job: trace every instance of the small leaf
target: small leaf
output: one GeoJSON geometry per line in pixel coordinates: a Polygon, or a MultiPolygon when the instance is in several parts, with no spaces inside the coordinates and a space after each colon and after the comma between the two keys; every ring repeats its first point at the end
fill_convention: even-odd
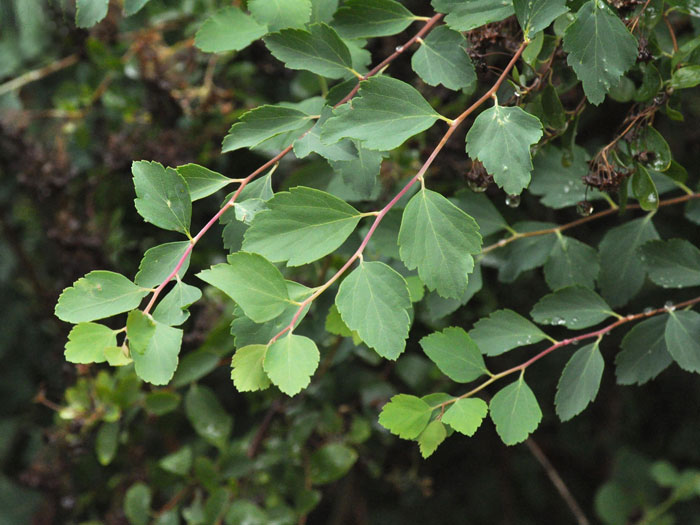
{"type": "Polygon", "coordinates": [[[622,385],[637,384],[641,385],[654,378],[671,364],[672,358],[668,352],[665,340],[665,328],[668,319],[664,316],[658,316],[643,321],[636,325],[626,334],[621,343],[622,351],[618,353],[615,360],[617,383],[622,385]]]}
{"type": "Polygon", "coordinates": [[[139,310],[133,310],[128,314],[126,327],[127,329],[127,336],[129,340],[129,347],[132,352],[143,354],[155,333],[156,325],[152,317],[139,310]]]}
{"type": "Polygon", "coordinates": [[[232,359],[232,366],[231,377],[238,392],[246,392],[264,390],[270,385],[270,381],[263,369],[263,364],[267,350],[267,346],[262,344],[255,344],[246,346],[237,350],[232,359]]]}
{"type": "Polygon", "coordinates": [[[652,211],[658,209],[659,199],[659,195],[656,187],[648,171],[642,165],[637,165],[636,170],[632,177],[631,186],[633,195],[638,201],[641,209],[647,211],[652,211]]]}
{"type": "Polygon", "coordinates": [[[512,310],[505,309],[495,311],[487,318],[480,319],[469,333],[471,337],[483,354],[490,356],[499,355],[517,347],[536,343],[546,338],[546,334],[531,322],[512,310]]]}
{"type": "Polygon", "coordinates": [[[76,15],[75,22],[77,27],[82,28],[89,28],[101,21],[107,14],[108,10],[109,0],[76,0],[76,15]]]}
{"type": "Polygon", "coordinates": [[[415,20],[415,16],[400,3],[393,0],[347,0],[334,16],[333,25],[343,38],[366,38],[386,36],[391,36],[404,30],[415,20]]]}
{"type": "Polygon", "coordinates": [[[320,116],[315,125],[301,138],[294,142],[294,153],[299,158],[306,158],[312,151],[331,161],[352,161],[358,158],[358,152],[352,141],[346,139],[334,144],[328,145],[324,144],[320,138],[321,131],[327,119],[333,115],[333,109],[329,106],[324,106],[320,116]]]}
{"type": "Polygon", "coordinates": [[[508,224],[487,196],[467,189],[459,190],[452,200],[457,206],[473,218],[477,222],[480,234],[484,237],[486,237],[507,228],[508,224]]]}
{"type": "Polygon", "coordinates": [[[142,9],[150,0],[124,0],[124,13],[126,16],[130,16],[136,13],[142,9]]]}
{"type": "Polygon", "coordinates": [[[639,248],[642,261],[647,270],[649,277],[655,284],[667,288],[675,288],[695,286],[700,285],[700,250],[688,241],[684,239],[672,239],[667,241],[656,240],[648,241],[639,248]]]}
{"type": "Polygon", "coordinates": [[[686,89],[695,87],[700,84],[700,65],[689,65],[691,66],[682,67],[674,71],[670,82],[670,86],[675,89],[686,89]]]}
{"type": "Polygon", "coordinates": [[[680,311],[676,312],[670,312],[665,329],[665,340],[668,352],[682,369],[691,372],[700,372],[700,314],[694,311],[680,311]]]}
{"type": "Polygon", "coordinates": [[[123,345],[118,347],[116,346],[112,346],[104,348],[104,356],[111,367],[112,366],[124,366],[133,362],[133,360],[129,357],[129,353],[128,348],[123,345]]]}
{"type": "Polygon", "coordinates": [[[447,25],[456,30],[461,31],[469,31],[485,24],[502,20],[512,15],[514,11],[512,1],[508,0],[470,0],[465,2],[464,0],[432,0],[432,4],[436,11],[447,14],[445,21],[447,25]]]}
{"type": "Polygon", "coordinates": [[[65,359],[72,363],[88,364],[91,363],[100,363],[106,361],[105,352],[107,348],[116,346],[116,332],[113,330],[103,325],[90,322],[84,322],[74,326],[68,336],[68,341],[65,346],[65,359]]]}
{"type": "Polygon", "coordinates": [[[178,363],[178,357],[181,346],[183,331],[160,323],[156,323],[156,330],[143,353],[132,352],[131,356],[134,361],[136,374],[145,381],[155,385],[166,385],[172,378],[178,363]]]}
{"type": "Polygon", "coordinates": [[[191,201],[187,185],[183,177],[171,168],[165,168],[160,164],[155,162],[139,161],[132,164],[133,177],[136,194],[135,205],[138,212],[145,220],[160,228],[175,231],[189,235],[191,216],[191,201]]]}
{"type": "Polygon", "coordinates": [[[303,27],[309,20],[311,16],[311,0],[248,0],[248,7],[251,13],[259,23],[267,25],[270,31],[276,31],[290,27],[303,27]]]}
{"type": "MultiPolygon", "coordinates": [[[[507,282],[513,282],[522,272],[536,268],[546,263],[557,241],[556,236],[552,235],[537,235],[523,238],[506,246],[503,253],[503,261],[499,269],[498,281],[507,282]]],[[[525,233],[555,228],[555,224],[533,221],[513,224],[513,229],[519,233],[525,233]]]]}
{"type": "MultiPolygon", "coordinates": [[[[330,161],[331,168],[341,176],[343,183],[353,189],[357,194],[359,200],[371,200],[379,186],[378,181],[378,176],[380,173],[382,161],[385,155],[383,152],[374,151],[357,145],[355,146],[357,153],[354,159],[346,161],[330,161]]],[[[343,141],[337,144],[343,144],[343,141]]]]}
{"type": "Polygon", "coordinates": [[[188,285],[179,280],[175,285],[159,303],[153,313],[153,318],[157,321],[172,326],[178,326],[185,322],[189,317],[188,307],[197,301],[202,297],[202,293],[200,289],[194,286],[188,285]]]}
{"type": "Polygon", "coordinates": [[[555,398],[556,411],[561,421],[567,421],[583,411],[595,398],[598,392],[604,368],[604,361],[597,342],[580,348],[570,359],[567,363],[558,382],[557,391],[555,398]]]}
{"type": "Polygon", "coordinates": [[[566,0],[513,0],[516,15],[526,37],[531,38],[537,33],[545,29],[557,18],[568,11],[566,4],[566,0]]]}
{"type": "Polygon", "coordinates": [[[422,457],[425,459],[432,455],[441,443],[445,440],[447,433],[445,425],[440,420],[432,420],[426,427],[417,439],[422,457]]]}
{"type": "Polygon", "coordinates": [[[481,161],[488,172],[494,177],[494,181],[509,194],[520,194],[522,190],[528,186],[533,165],[530,154],[530,146],[538,142],[543,133],[542,124],[537,118],[518,107],[505,107],[496,105],[479,114],[466,136],[466,151],[472,159],[481,161]]]}
{"type": "Polygon", "coordinates": [[[470,437],[475,433],[488,413],[488,405],[482,399],[476,398],[457,399],[443,415],[442,421],[447,424],[455,430],[470,437]]]}
{"type": "Polygon", "coordinates": [[[119,422],[103,422],[97,433],[95,445],[95,450],[99,463],[104,466],[109,465],[115,457],[118,446],[119,422]]]}
{"type": "Polygon", "coordinates": [[[243,148],[252,148],[271,138],[287,132],[303,133],[313,125],[313,121],[310,116],[300,110],[283,106],[263,105],[245,113],[239,118],[239,122],[233,124],[223,141],[222,148],[222,153],[233,151],[243,148]]]}
{"type": "MultiPolygon", "coordinates": [[[[172,272],[191,244],[189,241],[181,241],[162,244],[146,250],[143,258],[140,263],[138,272],[135,277],[135,283],[140,286],[147,287],[154,287],[160,285],[172,272]]],[[[189,253],[177,274],[181,278],[184,276],[189,266],[190,258],[189,253]]]]}
{"type": "Polygon", "coordinates": [[[188,446],[183,446],[182,448],[164,457],[158,461],[158,465],[164,470],[171,473],[181,476],[186,476],[192,467],[193,457],[192,449],[188,446]]]}
{"type": "Polygon", "coordinates": [[[359,345],[362,341],[357,333],[349,329],[342,319],[336,305],[334,303],[329,310],[325,323],[325,330],[330,333],[344,337],[352,337],[354,345],[359,345]]]}
{"type": "Polygon", "coordinates": [[[488,372],[482,356],[477,346],[462,328],[454,327],[449,327],[440,332],[435,332],[421,339],[420,344],[426,354],[438,367],[444,374],[454,381],[461,383],[470,382],[488,372]]]}
{"type": "Polygon", "coordinates": [[[544,266],[545,279],[549,287],[553,290],[572,285],[579,285],[593,289],[600,270],[597,251],[591,247],[573,238],[559,235],[556,244],[550,256],[544,266]]]}
{"type": "Polygon", "coordinates": [[[541,298],[532,309],[531,316],[538,324],[563,325],[571,329],[583,329],[597,324],[614,314],[609,306],[600,296],[590,289],[577,285],[563,288],[541,298]]]}
{"type": "Polygon", "coordinates": [[[379,416],[379,423],[393,433],[404,439],[415,439],[420,435],[429,423],[432,410],[430,406],[424,401],[417,397],[405,394],[399,394],[392,397],[388,403],[384,405],[379,416]]]}
{"type": "Polygon", "coordinates": [[[233,424],[233,419],[226,411],[220,403],[213,391],[206,386],[193,384],[185,395],[184,404],[185,412],[188,419],[197,433],[206,440],[217,446],[222,446],[226,444],[231,432],[233,424]]]}
{"type": "Polygon", "coordinates": [[[211,15],[197,32],[195,36],[195,46],[205,52],[220,53],[230,51],[236,51],[244,49],[254,41],[260,38],[267,33],[267,27],[256,22],[253,18],[236,7],[226,7],[211,15]]]}
{"type": "Polygon", "coordinates": [[[288,334],[275,342],[268,349],[265,355],[263,364],[264,370],[272,382],[284,393],[290,396],[294,396],[307,386],[319,363],[320,355],[315,343],[309,338],[292,334],[288,334]]]}
{"type": "Polygon", "coordinates": [[[176,168],[176,170],[184,179],[188,186],[191,200],[194,201],[209,196],[233,182],[231,179],[197,164],[186,164],[176,168]]]}
{"type": "Polygon", "coordinates": [[[329,443],[315,451],[311,456],[309,463],[309,471],[312,484],[317,485],[330,483],[339,479],[346,475],[358,459],[358,455],[355,450],[340,443],[329,443]]]}
{"type": "Polygon", "coordinates": [[[496,429],[503,442],[507,445],[514,445],[523,441],[537,428],[542,418],[542,414],[535,395],[526,383],[521,375],[517,381],[501,389],[492,399],[490,403],[490,412],[491,418],[496,425],[496,429]]]}
{"type": "Polygon", "coordinates": [[[180,395],[174,392],[166,390],[158,390],[148,394],[145,399],[145,407],[148,412],[158,416],[162,416],[175,410],[179,406],[181,399],[180,395]]]}
{"type": "Polygon", "coordinates": [[[473,65],[466,50],[466,39],[461,33],[452,30],[445,26],[439,26],[432,30],[421,43],[421,47],[414,53],[411,61],[412,69],[428,84],[434,86],[441,84],[449,89],[458,90],[469,86],[476,81],[476,73],[473,65]]]}
{"type": "Polygon", "coordinates": [[[55,308],[55,315],[61,320],[72,323],[79,323],[85,321],[91,321],[108,317],[137,308],[142,298],[148,294],[149,290],[137,286],[121,274],[107,271],[93,271],[74,283],[72,287],[66,288],[62,293],[55,308]]]}

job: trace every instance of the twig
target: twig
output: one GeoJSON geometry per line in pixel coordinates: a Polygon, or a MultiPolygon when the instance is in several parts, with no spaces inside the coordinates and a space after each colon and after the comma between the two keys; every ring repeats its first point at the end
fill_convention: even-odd
{"type": "Polygon", "coordinates": [[[280,409],[282,405],[279,399],[275,399],[272,403],[264,417],[264,418],[250,444],[247,451],[247,457],[254,458],[257,454],[267,432],[271,424],[273,418],[280,409]]]}
{"type": "Polygon", "coordinates": [[[13,91],[19,89],[28,84],[41,79],[53,73],[69,67],[78,62],[79,58],[79,54],[75,53],[43,67],[26,73],[14,79],[0,85],[0,96],[13,91]]]}

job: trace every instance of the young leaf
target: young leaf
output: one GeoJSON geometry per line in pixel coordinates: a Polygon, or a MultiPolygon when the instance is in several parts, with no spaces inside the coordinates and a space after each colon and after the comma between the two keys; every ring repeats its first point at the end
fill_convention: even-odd
{"type": "Polygon", "coordinates": [[[283,106],[264,105],[247,112],[240,117],[239,121],[232,126],[222,142],[222,154],[242,148],[252,148],[271,138],[287,132],[294,132],[300,134],[308,129],[314,124],[310,116],[300,110],[283,106]]]}
{"type": "Polygon", "coordinates": [[[432,191],[423,189],[411,198],[404,211],[398,239],[401,258],[409,270],[418,268],[419,276],[429,289],[436,290],[443,297],[459,298],[465,293],[467,286],[467,274],[473,270],[474,262],[471,254],[478,254],[481,249],[481,236],[478,231],[478,226],[472,218],[440,194],[432,191]]]}
{"type": "Polygon", "coordinates": [[[564,325],[571,329],[583,329],[597,324],[614,314],[609,305],[597,294],[591,289],[576,285],[560,289],[543,297],[536,303],[531,312],[532,317],[538,324],[564,325]]]}
{"type": "Polygon", "coordinates": [[[379,423],[392,433],[404,439],[415,439],[420,435],[429,423],[432,411],[431,407],[426,402],[415,396],[404,394],[399,394],[392,397],[388,403],[384,405],[379,416],[379,423]]]}
{"type": "Polygon", "coordinates": [[[600,270],[597,251],[591,247],[573,238],[561,235],[557,237],[557,242],[550,256],[544,266],[545,279],[549,287],[553,290],[572,285],[579,285],[593,289],[600,270]]]}
{"type": "Polygon", "coordinates": [[[176,170],[185,180],[188,186],[191,200],[194,201],[209,196],[233,182],[231,179],[209,169],[199,165],[190,163],[176,168],[176,170]]]}
{"type": "MultiPolygon", "coordinates": [[[[513,282],[523,272],[540,266],[546,263],[557,241],[556,236],[552,235],[539,235],[520,239],[507,245],[503,254],[503,262],[499,269],[498,281],[507,282],[513,282]]],[[[534,221],[513,224],[513,229],[520,233],[525,233],[539,230],[550,229],[555,226],[554,224],[534,221]]]]}
{"type": "Polygon", "coordinates": [[[543,133],[542,123],[536,118],[519,107],[495,106],[479,114],[466,136],[466,151],[472,159],[481,161],[488,172],[494,177],[494,181],[509,194],[519,194],[530,183],[530,173],[533,168],[530,152],[530,146],[538,142],[543,133]]]}
{"type": "Polygon", "coordinates": [[[415,20],[415,16],[402,5],[394,0],[347,0],[334,16],[333,25],[343,38],[368,38],[394,35],[404,30],[415,20]]]}
{"type": "Polygon", "coordinates": [[[447,14],[445,21],[447,25],[456,30],[461,31],[469,31],[485,24],[502,20],[513,14],[513,3],[509,0],[432,0],[432,4],[436,11],[447,14]]]}
{"type": "Polygon", "coordinates": [[[310,383],[310,379],[318,366],[320,355],[315,343],[309,338],[292,334],[288,334],[275,342],[268,348],[263,361],[264,371],[273,383],[284,393],[293,397],[310,383]]]}
{"type": "Polygon", "coordinates": [[[200,279],[221,290],[239,304],[249,318],[260,323],[273,319],[282,313],[290,302],[284,278],[278,269],[261,255],[243,252],[239,252],[228,256],[228,264],[219,264],[197,274],[200,279]]]}
{"type": "Polygon", "coordinates": [[[311,0],[248,0],[248,8],[253,16],[259,23],[267,25],[270,31],[277,31],[281,29],[292,27],[303,27],[309,20],[311,16],[311,0]]]}
{"type": "Polygon", "coordinates": [[[402,276],[382,262],[361,262],[359,266],[343,280],[336,296],[335,303],[343,320],[350,329],[356,331],[365,343],[376,350],[378,354],[393,361],[403,352],[410,325],[410,319],[407,309],[411,308],[410,296],[406,282],[402,276]]]}
{"type": "Polygon", "coordinates": [[[526,383],[521,375],[518,380],[503,388],[493,397],[490,403],[490,416],[496,426],[497,432],[506,445],[514,445],[523,441],[537,428],[542,418],[542,414],[535,395],[526,383]]]}
{"type": "Polygon", "coordinates": [[[68,336],[68,341],[65,346],[65,359],[72,363],[88,364],[91,363],[100,363],[106,361],[105,349],[116,346],[116,331],[98,323],[84,322],[74,326],[71,330],[68,336]]]}
{"type": "Polygon", "coordinates": [[[324,106],[322,110],[321,115],[314,126],[301,139],[294,141],[294,153],[299,158],[304,158],[313,152],[318,154],[330,161],[354,161],[358,156],[358,152],[352,141],[345,139],[335,144],[327,145],[321,142],[320,136],[322,128],[325,124],[326,120],[333,115],[333,109],[329,106],[324,106]]]}
{"type": "Polygon", "coordinates": [[[263,364],[267,350],[267,346],[263,344],[255,344],[239,348],[234,355],[232,361],[232,366],[231,377],[238,392],[251,392],[265,389],[270,385],[270,381],[263,368],[263,364]]]}
{"type": "Polygon", "coordinates": [[[483,318],[479,320],[469,334],[482,353],[489,356],[499,355],[517,347],[536,343],[546,338],[546,334],[530,321],[513,311],[506,309],[492,312],[488,318],[483,318]]]}
{"type": "Polygon", "coordinates": [[[148,294],[149,290],[137,286],[121,274],[107,271],[92,271],[74,283],[72,287],[66,288],[61,294],[55,309],[55,315],[61,320],[72,323],[77,323],[96,320],[108,317],[137,308],[142,298],[148,294]]]}
{"type": "Polygon", "coordinates": [[[178,326],[185,322],[189,317],[189,313],[187,307],[199,300],[202,296],[202,291],[198,288],[178,281],[175,285],[159,303],[153,313],[153,318],[157,321],[172,326],[178,326]]]}
{"type": "Polygon", "coordinates": [[[419,92],[409,85],[399,80],[383,76],[376,76],[361,82],[358,96],[352,102],[352,109],[338,112],[333,118],[328,119],[321,133],[321,140],[329,145],[347,137],[359,140],[362,146],[369,149],[386,151],[395,149],[412,136],[430,127],[440,116],[422,96],[419,92]]]}
{"type": "Polygon", "coordinates": [[[324,23],[310,25],[308,30],[300,29],[285,29],[277,33],[271,34],[264,38],[265,44],[275,58],[283,62],[287,68],[297,70],[306,70],[324,77],[333,78],[342,78],[353,74],[351,53],[348,48],[333,28],[324,23]]]}
{"type": "Polygon", "coordinates": [[[156,324],[150,316],[139,310],[132,310],[128,315],[126,324],[129,347],[132,353],[136,353],[143,354],[155,333],[156,328],[156,324]]]}
{"type": "Polygon", "coordinates": [[[700,250],[688,241],[684,239],[672,239],[667,241],[653,240],[645,243],[639,249],[642,261],[647,270],[650,279],[658,285],[666,288],[700,286],[700,250]]]}
{"type": "Polygon", "coordinates": [[[470,437],[475,433],[488,413],[488,405],[482,399],[476,398],[459,399],[448,408],[442,417],[442,421],[447,424],[455,430],[470,437]]]}
{"type": "Polygon", "coordinates": [[[636,325],[626,334],[621,343],[622,351],[618,353],[615,359],[617,383],[622,385],[637,384],[641,385],[654,378],[671,364],[672,358],[668,352],[665,340],[665,328],[668,319],[664,316],[657,316],[643,321],[636,325]]]}
{"type": "Polygon", "coordinates": [[[513,0],[516,15],[526,37],[531,38],[536,34],[546,28],[557,18],[568,11],[566,4],[566,0],[513,0]]]}
{"type": "Polygon", "coordinates": [[[593,401],[597,395],[604,368],[604,361],[599,349],[599,342],[581,347],[570,359],[566,365],[559,380],[555,398],[556,412],[561,421],[567,421],[583,411],[589,403],[593,401]]]}
{"type": "Polygon", "coordinates": [[[188,419],[197,433],[206,440],[217,446],[223,446],[227,441],[233,427],[233,419],[222,406],[214,392],[206,386],[193,384],[185,395],[184,404],[185,412],[188,419]]]}
{"type": "Polygon", "coordinates": [[[440,332],[435,332],[421,339],[420,344],[426,354],[438,367],[442,372],[455,382],[463,383],[472,381],[488,372],[481,353],[477,346],[462,328],[454,327],[449,327],[440,332]]]}
{"type": "Polygon", "coordinates": [[[267,33],[267,28],[257,22],[250,16],[237,7],[229,6],[217,11],[206,20],[195,36],[195,46],[205,52],[218,53],[241,50],[260,38],[267,33]]]}
{"type": "MultiPolygon", "coordinates": [[[[145,287],[154,287],[160,285],[171,273],[190,245],[190,241],[181,241],[162,244],[149,249],[145,252],[144,256],[140,263],[138,272],[134,280],[137,285],[145,287]]],[[[181,279],[188,269],[190,260],[189,253],[177,274],[181,279]]]]}
{"type": "Polygon", "coordinates": [[[602,0],[590,0],[583,4],[577,13],[575,21],[566,29],[563,40],[563,50],[568,53],[567,61],[583,84],[583,88],[587,98],[592,104],[597,105],[603,101],[607,92],[618,83],[619,78],[637,61],[637,42],[625,25],[602,0]]]}
{"type": "Polygon", "coordinates": [[[160,228],[180,232],[189,236],[189,232],[191,217],[191,201],[188,187],[184,179],[172,168],[164,168],[160,163],[144,161],[137,161],[132,164],[133,177],[136,194],[135,205],[138,212],[145,220],[160,228]]]}
{"type": "Polygon", "coordinates": [[[439,26],[432,30],[422,42],[420,47],[412,56],[411,64],[414,71],[428,84],[434,86],[441,84],[449,89],[458,90],[467,87],[476,81],[476,73],[473,65],[466,50],[466,39],[461,33],[452,30],[445,26],[439,26]]]}
{"type": "Polygon", "coordinates": [[[432,420],[426,427],[417,439],[422,457],[425,459],[432,455],[441,443],[445,440],[447,433],[445,425],[440,420],[432,420]]]}
{"type": "Polygon", "coordinates": [[[110,0],[76,0],[76,14],[75,23],[78,28],[89,28],[101,21],[107,14],[109,1],[110,0]]]}
{"type": "Polygon", "coordinates": [[[682,369],[692,372],[700,372],[700,314],[694,311],[681,311],[675,312],[671,311],[668,318],[665,329],[665,340],[668,352],[682,369]]]}
{"type": "Polygon", "coordinates": [[[258,214],[245,235],[243,246],[245,250],[258,253],[274,262],[287,261],[288,266],[297,266],[314,261],[336,250],[354,230],[361,217],[360,212],[342,200],[327,193],[312,188],[296,187],[287,192],[278,192],[268,203],[269,210],[258,214]]]}
{"type": "Polygon", "coordinates": [[[480,234],[485,237],[501,231],[509,225],[486,195],[474,192],[468,189],[458,191],[452,200],[457,206],[473,218],[477,222],[480,234]]]}
{"type": "Polygon", "coordinates": [[[171,380],[177,367],[183,331],[157,322],[155,331],[143,353],[132,352],[131,356],[134,361],[136,374],[145,381],[155,385],[165,385],[171,380]]]}

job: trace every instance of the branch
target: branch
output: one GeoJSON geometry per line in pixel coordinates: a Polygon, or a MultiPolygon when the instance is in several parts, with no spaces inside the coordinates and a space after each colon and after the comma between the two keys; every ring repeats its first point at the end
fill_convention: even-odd
{"type": "Polygon", "coordinates": [[[41,68],[28,72],[18,77],[0,85],[0,96],[19,89],[28,84],[41,79],[53,73],[69,67],[78,62],[79,54],[75,53],[41,68]]]}

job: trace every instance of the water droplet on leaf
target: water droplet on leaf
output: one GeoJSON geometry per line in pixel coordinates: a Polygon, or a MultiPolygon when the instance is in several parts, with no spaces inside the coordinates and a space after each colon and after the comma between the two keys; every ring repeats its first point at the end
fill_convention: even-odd
{"type": "Polygon", "coordinates": [[[582,216],[586,217],[591,215],[594,209],[593,204],[586,200],[577,202],[577,213],[582,216]]]}
{"type": "Polygon", "coordinates": [[[512,208],[515,208],[519,206],[520,202],[520,196],[518,195],[508,195],[505,200],[506,205],[512,208]]]}

